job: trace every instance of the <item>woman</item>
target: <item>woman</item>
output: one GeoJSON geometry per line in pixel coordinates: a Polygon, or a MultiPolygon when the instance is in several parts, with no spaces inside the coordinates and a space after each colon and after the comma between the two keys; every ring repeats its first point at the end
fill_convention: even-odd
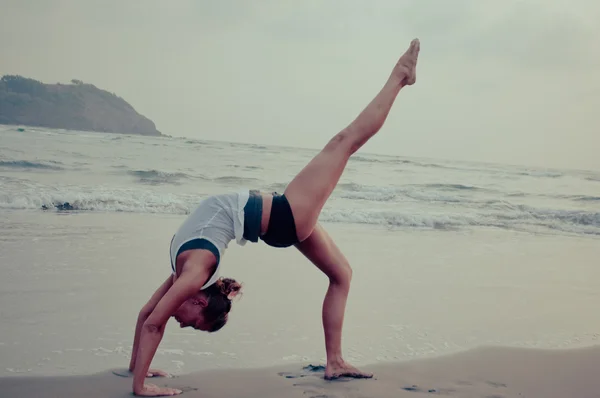
{"type": "Polygon", "coordinates": [[[416,38],[398,61],[383,88],[353,122],[330,140],[327,144],[290,183],[283,194],[264,194],[254,191],[212,196],[204,200],[182,225],[171,241],[171,259],[172,273],[153,295],[139,313],[129,370],[133,372],[133,393],[140,396],[179,395],[180,390],[159,387],[144,383],[146,376],[163,375],[163,372],[148,370],[163,335],[168,318],[174,317],[182,327],[190,326],[199,330],[214,332],[224,326],[231,307],[231,300],[242,288],[235,280],[219,278],[220,259],[229,242],[234,239],[241,245],[262,240],[272,247],[288,247],[294,245],[329,278],[330,284],[324,300],[322,315],[327,359],[325,379],[344,377],[368,378],[373,376],[353,367],[344,361],[341,348],[342,326],[352,272],[348,262],[318,221],[319,214],[338,182],[350,157],[380,130],[400,90],[416,82],[416,67],[420,46],[416,38]]]}

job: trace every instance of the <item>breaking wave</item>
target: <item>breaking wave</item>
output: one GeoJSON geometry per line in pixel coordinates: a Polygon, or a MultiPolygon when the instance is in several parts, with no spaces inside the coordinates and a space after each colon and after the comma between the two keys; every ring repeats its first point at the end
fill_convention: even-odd
{"type": "Polygon", "coordinates": [[[591,202],[600,201],[600,196],[596,196],[578,195],[572,195],[568,196],[562,196],[562,198],[568,199],[581,202],[591,202]]]}
{"type": "Polygon", "coordinates": [[[61,163],[56,161],[40,162],[35,162],[24,160],[6,160],[4,161],[0,161],[0,168],[23,169],[48,170],[62,170],[63,168],[59,166],[61,163]]]}
{"type": "Polygon", "coordinates": [[[190,178],[190,176],[184,173],[176,172],[178,173],[172,173],[155,170],[134,170],[127,173],[138,178],[138,181],[141,183],[154,185],[163,184],[180,184],[180,180],[190,178]]]}
{"type": "Polygon", "coordinates": [[[218,183],[229,184],[238,184],[243,185],[260,181],[259,179],[253,178],[244,177],[232,176],[224,176],[220,177],[217,177],[211,180],[218,183]]]}
{"type": "MultiPolygon", "coordinates": [[[[230,186],[250,186],[259,183],[260,179],[246,177],[234,176],[223,176],[211,178],[198,174],[189,174],[182,172],[170,172],[153,169],[148,170],[123,170],[125,174],[136,177],[138,183],[148,185],[180,185],[186,182],[186,180],[192,180],[211,181],[215,183],[230,186]]],[[[127,169],[127,166],[121,165],[110,166],[116,169],[127,169]]],[[[256,168],[251,168],[248,170],[253,170],[256,168]]]]}
{"type": "MultiPolygon", "coordinates": [[[[396,228],[425,228],[442,230],[475,227],[490,227],[537,232],[543,231],[547,232],[556,231],[572,234],[593,235],[600,235],[600,212],[580,210],[549,209],[499,202],[491,201],[484,206],[469,206],[469,212],[426,211],[426,210],[408,212],[402,204],[382,211],[373,204],[365,205],[364,209],[332,207],[326,207],[321,214],[321,221],[330,222],[381,225],[396,228]]],[[[4,189],[12,183],[4,184],[0,180],[0,209],[21,209],[57,211],[91,211],[178,214],[189,214],[204,196],[193,194],[176,194],[148,191],[140,189],[123,189],[92,187],[68,187],[30,186],[26,189],[4,189]]]]}
{"type": "Polygon", "coordinates": [[[399,228],[413,228],[447,230],[469,227],[490,227],[535,232],[548,231],[558,231],[571,234],[600,235],[600,212],[571,211],[563,210],[539,209],[522,207],[511,212],[501,211],[484,212],[478,211],[467,214],[434,214],[428,213],[420,214],[408,213],[400,211],[384,211],[345,209],[325,209],[322,214],[320,220],[327,222],[370,224],[399,228]]]}
{"type": "MultiPolygon", "coordinates": [[[[428,184],[415,184],[399,186],[396,187],[392,186],[387,187],[362,185],[354,183],[342,183],[336,188],[335,195],[345,199],[374,201],[379,202],[389,202],[406,198],[427,202],[456,203],[480,203],[482,201],[474,197],[468,197],[464,194],[471,192],[498,192],[498,191],[490,189],[460,184],[444,184],[440,183],[428,184]]],[[[489,203],[489,200],[484,200],[485,203],[489,203]]]]}
{"type": "Polygon", "coordinates": [[[57,210],[117,212],[177,214],[188,214],[201,199],[199,195],[179,195],[151,192],[134,189],[107,189],[97,188],[83,189],[79,187],[67,187],[59,189],[52,189],[48,187],[32,187],[26,192],[14,192],[9,191],[0,193],[0,208],[6,209],[57,210]]]}

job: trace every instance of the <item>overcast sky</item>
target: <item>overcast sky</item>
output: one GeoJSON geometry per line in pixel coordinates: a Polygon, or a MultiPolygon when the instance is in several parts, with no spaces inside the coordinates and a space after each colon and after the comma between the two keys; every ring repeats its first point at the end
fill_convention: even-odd
{"type": "Polygon", "coordinates": [[[414,36],[422,40],[417,84],[402,91],[381,134],[368,143],[363,151],[400,155],[558,167],[600,169],[600,3],[595,0],[504,0],[500,1],[460,0],[222,0],[216,1],[0,0],[0,74],[19,74],[49,83],[79,79],[120,95],[140,112],[154,121],[160,131],[173,136],[319,148],[363,109],[385,82],[395,62],[414,36]]]}

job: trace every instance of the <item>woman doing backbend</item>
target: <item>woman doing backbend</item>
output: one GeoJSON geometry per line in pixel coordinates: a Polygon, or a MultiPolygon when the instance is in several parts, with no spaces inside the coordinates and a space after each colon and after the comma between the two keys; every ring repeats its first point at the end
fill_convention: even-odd
{"type": "Polygon", "coordinates": [[[129,369],[133,374],[133,391],[135,395],[148,396],[177,395],[180,390],[145,384],[145,377],[164,373],[148,369],[161,340],[168,320],[173,317],[183,326],[213,332],[223,327],[227,321],[232,299],[242,287],[235,280],[220,277],[220,259],[229,242],[235,239],[240,245],[261,240],[272,247],[287,247],[294,246],[322,271],[329,279],[329,286],[323,302],[322,315],[327,360],[325,378],[353,377],[362,378],[373,376],[348,364],[342,357],[342,328],[352,272],[347,260],[318,221],[321,210],[337,184],[350,157],[381,129],[400,90],[416,82],[416,66],[420,48],[419,40],[414,39],[407,50],[399,59],[382,89],[354,121],[330,139],[326,145],[292,180],[281,195],[248,191],[212,196],[203,200],[184,222],[172,238],[170,250],[172,273],[156,291],[139,313],[129,369]]]}

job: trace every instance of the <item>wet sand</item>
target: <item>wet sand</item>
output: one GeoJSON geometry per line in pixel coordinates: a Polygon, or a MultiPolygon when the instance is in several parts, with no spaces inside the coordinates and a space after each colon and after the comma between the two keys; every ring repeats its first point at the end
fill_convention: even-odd
{"type": "MultiPolygon", "coordinates": [[[[600,250],[597,239],[512,232],[500,230],[428,231],[392,231],[385,228],[324,224],[353,265],[354,277],[344,327],[344,354],[355,365],[376,372],[377,380],[326,382],[318,371],[290,379],[279,373],[303,374],[303,366],[325,362],[320,312],[327,279],[295,250],[274,250],[262,244],[231,245],[223,260],[223,274],[244,282],[244,296],[235,305],[228,324],[220,333],[208,334],[180,328],[170,322],[152,366],[172,373],[177,377],[155,382],[188,388],[187,396],[210,397],[389,397],[442,395],[466,397],[599,397],[596,379],[600,350],[588,347],[599,343],[600,317],[593,316],[600,303],[600,270],[597,266],[600,250]]],[[[2,397],[74,396],[107,397],[130,396],[131,381],[111,374],[110,370],[128,365],[137,311],[169,273],[168,244],[172,233],[184,217],[128,214],[62,214],[9,212],[0,224],[0,300],[0,389],[2,397]]]]}
{"type": "MultiPolygon", "coordinates": [[[[182,389],[184,397],[221,398],[241,398],[245,397],[278,398],[308,397],[313,398],[352,398],[425,397],[430,396],[498,398],[590,398],[600,396],[600,379],[596,376],[600,365],[600,347],[583,349],[553,350],[503,348],[482,348],[442,357],[408,361],[400,363],[368,366],[375,374],[375,379],[324,381],[321,369],[309,369],[300,365],[247,370],[231,369],[186,374],[170,378],[155,378],[151,380],[154,384],[182,389]]],[[[131,396],[131,378],[116,376],[110,370],[93,375],[61,377],[22,377],[0,378],[1,395],[6,398],[61,397],[99,397],[113,398],[131,396]]]]}

